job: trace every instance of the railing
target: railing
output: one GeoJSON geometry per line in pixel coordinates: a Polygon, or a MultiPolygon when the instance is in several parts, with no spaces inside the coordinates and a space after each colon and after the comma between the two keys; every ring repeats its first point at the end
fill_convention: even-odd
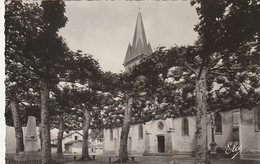
{"type": "MultiPolygon", "coordinates": [[[[15,154],[6,154],[5,160],[6,162],[6,164],[41,164],[41,156],[40,156],[36,154],[34,155],[36,156],[29,156],[25,155],[24,157],[16,157],[15,154]]],[[[49,164],[63,164],[65,162],[65,158],[66,157],[62,156],[53,155],[52,158],[52,162],[49,164]]]]}
{"type": "MultiPolygon", "coordinates": [[[[41,164],[41,160],[40,159],[28,160],[21,160],[7,159],[6,157],[6,164],[41,164]]],[[[50,164],[60,164],[64,163],[64,162],[53,160],[52,161],[50,164]]]]}

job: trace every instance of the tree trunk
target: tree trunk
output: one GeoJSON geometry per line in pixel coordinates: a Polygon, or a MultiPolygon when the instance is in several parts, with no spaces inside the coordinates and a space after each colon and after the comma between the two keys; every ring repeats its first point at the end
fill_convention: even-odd
{"type": "Polygon", "coordinates": [[[90,113],[88,109],[85,109],[84,114],[84,119],[83,134],[83,140],[82,151],[82,155],[80,160],[92,160],[89,155],[88,148],[88,138],[89,134],[90,122],[90,113]]]}
{"type": "Polygon", "coordinates": [[[62,147],[62,142],[64,130],[64,121],[62,117],[60,117],[59,128],[59,130],[57,138],[58,142],[57,143],[57,155],[62,155],[63,154],[62,147]]]}
{"type": "Polygon", "coordinates": [[[21,117],[20,113],[18,109],[18,104],[16,96],[13,95],[11,98],[11,104],[10,102],[11,110],[13,118],[15,132],[16,144],[16,153],[19,154],[19,152],[23,152],[24,150],[23,133],[22,125],[21,121],[21,117]]]}
{"type": "Polygon", "coordinates": [[[121,137],[119,151],[119,159],[115,162],[126,162],[128,159],[127,147],[128,137],[129,132],[131,123],[131,115],[132,103],[133,99],[130,97],[128,98],[127,99],[127,106],[126,104],[124,119],[121,133],[121,137]]]}
{"type": "Polygon", "coordinates": [[[42,164],[50,164],[51,162],[51,154],[50,137],[50,126],[49,102],[49,85],[47,81],[43,79],[41,79],[41,120],[42,138],[42,164]]]}
{"type": "Polygon", "coordinates": [[[196,113],[197,111],[196,118],[196,142],[195,153],[196,159],[195,164],[206,164],[210,163],[208,158],[207,137],[207,89],[206,80],[207,70],[203,70],[200,77],[197,79],[196,80],[196,90],[195,88],[196,96],[196,113]]]}

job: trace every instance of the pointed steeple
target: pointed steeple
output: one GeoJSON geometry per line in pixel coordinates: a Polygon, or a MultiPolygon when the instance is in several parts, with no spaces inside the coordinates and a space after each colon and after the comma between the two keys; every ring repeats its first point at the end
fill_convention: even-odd
{"type": "Polygon", "coordinates": [[[151,45],[152,44],[148,43],[148,54],[152,54],[152,50],[151,45]]]}
{"type": "Polygon", "coordinates": [[[142,19],[141,12],[139,12],[137,18],[134,35],[132,45],[133,46],[129,45],[128,47],[125,59],[123,65],[126,67],[130,67],[134,63],[138,62],[141,56],[143,55],[147,55],[152,53],[151,45],[147,43],[144,27],[142,19]]]}
{"type": "Polygon", "coordinates": [[[125,61],[131,60],[131,46],[129,42],[128,48],[126,54],[125,61]]]}
{"type": "MultiPolygon", "coordinates": [[[[147,48],[146,44],[147,46],[147,42],[144,28],[142,18],[140,11],[138,14],[135,30],[134,36],[132,44],[133,45],[131,46],[136,48],[138,45],[139,40],[140,41],[142,45],[145,45],[140,48],[145,49],[147,48]]],[[[139,55],[138,52],[139,54],[139,50],[138,49],[134,50],[136,51],[136,55],[139,55]]]]}

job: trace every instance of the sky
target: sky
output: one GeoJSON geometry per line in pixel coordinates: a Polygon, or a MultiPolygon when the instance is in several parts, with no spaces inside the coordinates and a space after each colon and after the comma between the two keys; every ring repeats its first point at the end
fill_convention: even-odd
{"type": "Polygon", "coordinates": [[[176,45],[192,45],[197,38],[197,33],[193,31],[195,24],[199,21],[194,7],[191,7],[189,1],[184,0],[162,1],[122,1],[117,1],[66,1],[66,11],[65,15],[68,17],[68,21],[65,27],[60,30],[59,34],[64,37],[70,49],[74,51],[81,50],[85,53],[93,55],[94,59],[98,60],[102,69],[105,71],[109,71],[117,73],[124,71],[123,63],[129,42],[132,43],[137,16],[138,12],[141,10],[146,36],[154,51],[159,46],[170,47],[176,45]]]}

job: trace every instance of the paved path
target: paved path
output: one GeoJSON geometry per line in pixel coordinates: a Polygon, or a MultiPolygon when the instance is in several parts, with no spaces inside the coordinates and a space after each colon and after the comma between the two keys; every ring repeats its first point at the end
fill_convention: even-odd
{"type": "MultiPolygon", "coordinates": [[[[141,164],[193,164],[194,162],[194,158],[190,157],[182,157],[164,156],[136,156],[135,159],[136,163],[141,164]]],[[[256,161],[242,160],[234,160],[228,159],[224,158],[226,159],[211,159],[211,163],[214,164],[260,164],[260,160],[256,161]]],[[[75,161],[67,162],[64,164],[108,164],[109,159],[108,156],[102,155],[98,155],[97,157],[96,155],[96,160],[90,161],[75,161]]],[[[130,161],[126,164],[130,164],[135,162],[130,161]]],[[[116,158],[114,158],[113,157],[112,162],[116,160],[116,158]]]]}

